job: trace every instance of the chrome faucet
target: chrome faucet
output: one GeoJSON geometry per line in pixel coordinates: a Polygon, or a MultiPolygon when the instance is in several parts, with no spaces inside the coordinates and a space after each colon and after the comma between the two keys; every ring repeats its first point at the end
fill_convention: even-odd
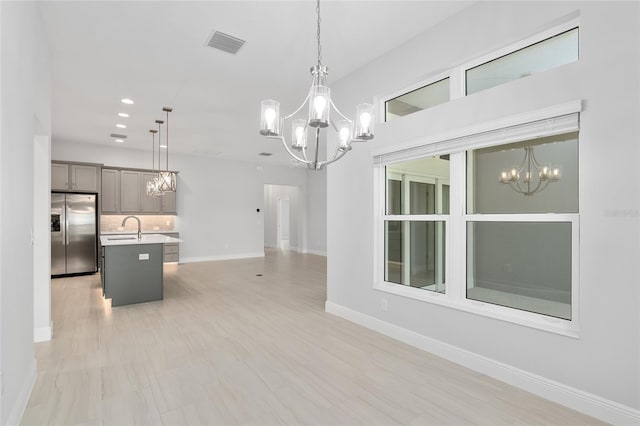
{"type": "Polygon", "coordinates": [[[124,218],[121,226],[123,227],[125,226],[125,222],[130,218],[132,218],[136,220],[137,221],[138,229],[137,233],[138,237],[138,241],[142,239],[141,225],[140,219],[138,217],[131,215],[124,218]]]}

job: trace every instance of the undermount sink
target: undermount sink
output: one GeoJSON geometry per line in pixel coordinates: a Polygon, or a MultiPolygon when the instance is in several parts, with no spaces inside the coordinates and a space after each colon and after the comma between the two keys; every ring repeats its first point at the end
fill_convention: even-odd
{"type": "Polygon", "coordinates": [[[128,236],[124,237],[125,236],[121,237],[109,237],[106,239],[111,240],[134,240],[138,238],[134,236],[128,236]]]}

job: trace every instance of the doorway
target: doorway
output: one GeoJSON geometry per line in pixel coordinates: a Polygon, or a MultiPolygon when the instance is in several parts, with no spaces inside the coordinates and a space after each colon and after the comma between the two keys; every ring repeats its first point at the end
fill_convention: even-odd
{"type": "Polygon", "coordinates": [[[299,218],[301,217],[299,188],[295,186],[284,185],[264,184],[264,246],[268,248],[276,248],[283,251],[299,251],[301,233],[299,228],[304,222],[299,218]]]}
{"type": "Polygon", "coordinates": [[[277,247],[284,251],[288,251],[290,247],[290,200],[287,198],[279,198],[277,206],[277,247]]]}

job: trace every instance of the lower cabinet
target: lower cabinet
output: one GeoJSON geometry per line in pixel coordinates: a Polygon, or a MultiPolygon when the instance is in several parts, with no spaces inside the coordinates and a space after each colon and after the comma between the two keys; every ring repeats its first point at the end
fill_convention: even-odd
{"type": "MultiPolygon", "coordinates": [[[[165,263],[172,262],[179,262],[179,243],[173,244],[164,244],[163,249],[163,258],[165,263]]],[[[171,236],[169,237],[179,238],[179,233],[162,233],[162,235],[171,236]]]]}

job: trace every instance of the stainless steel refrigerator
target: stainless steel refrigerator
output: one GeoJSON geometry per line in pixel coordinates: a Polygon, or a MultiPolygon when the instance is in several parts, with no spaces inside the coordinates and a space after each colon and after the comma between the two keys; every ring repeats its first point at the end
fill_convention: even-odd
{"type": "Polygon", "coordinates": [[[51,275],[56,276],[97,272],[97,219],[96,194],[60,193],[51,193],[51,275]]]}

